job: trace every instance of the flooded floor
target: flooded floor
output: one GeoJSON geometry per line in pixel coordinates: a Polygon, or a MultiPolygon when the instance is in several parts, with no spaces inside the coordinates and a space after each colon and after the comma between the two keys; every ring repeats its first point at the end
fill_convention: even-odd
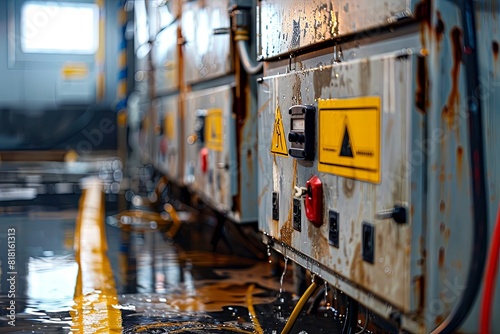
{"type": "MultiPolygon", "coordinates": [[[[28,201],[6,202],[0,208],[0,333],[281,333],[297,299],[293,294],[293,266],[286,260],[276,256],[272,259],[237,249],[238,242],[220,243],[213,252],[211,241],[216,225],[212,219],[199,215],[175,228],[174,236],[172,226],[164,226],[158,214],[134,210],[119,214],[116,203],[107,202],[100,210],[98,201],[92,204],[92,194],[84,191],[83,195],[49,195],[28,201]],[[86,201],[90,209],[81,210],[86,201]]],[[[302,313],[290,333],[341,333],[341,317],[331,308],[320,307],[315,314],[302,313]]],[[[231,241],[231,228],[226,228],[226,237],[231,241]]],[[[323,301],[323,293],[315,298],[323,301]]],[[[329,301],[337,297],[329,295],[329,301]]]]}

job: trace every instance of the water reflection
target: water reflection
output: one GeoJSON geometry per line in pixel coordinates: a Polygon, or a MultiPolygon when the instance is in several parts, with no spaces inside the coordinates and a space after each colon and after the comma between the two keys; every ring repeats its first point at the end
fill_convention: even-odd
{"type": "MultiPolygon", "coordinates": [[[[108,252],[93,252],[91,246],[85,248],[92,254],[78,266],[78,253],[73,252],[77,209],[58,211],[37,208],[0,216],[0,248],[5,244],[5,230],[14,225],[18,236],[18,263],[24,265],[19,267],[16,329],[7,327],[6,307],[9,301],[6,294],[5,275],[7,271],[4,252],[0,252],[2,264],[0,307],[0,320],[1,332],[19,332],[23,330],[35,333],[82,333],[104,328],[126,333],[260,333],[258,325],[265,334],[281,330],[293,306],[291,293],[285,293],[277,299],[280,288],[280,278],[271,275],[273,263],[207,251],[210,237],[202,220],[190,225],[184,225],[179,233],[183,237],[187,235],[197,242],[174,243],[160,224],[151,225],[149,220],[137,227],[103,226],[99,233],[106,232],[107,240],[100,247],[108,252]],[[84,287],[88,280],[104,284],[84,287]],[[84,276],[100,270],[103,276],[84,276]],[[90,325],[86,328],[79,326],[87,321],[90,325]]],[[[308,328],[308,333],[321,333],[332,332],[336,325],[329,319],[310,318],[299,319],[299,328],[308,328]]],[[[291,270],[287,270],[283,280],[283,291],[293,291],[291,270]]],[[[100,241],[96,230],[89,235],[88,240],[100,241]]]]}

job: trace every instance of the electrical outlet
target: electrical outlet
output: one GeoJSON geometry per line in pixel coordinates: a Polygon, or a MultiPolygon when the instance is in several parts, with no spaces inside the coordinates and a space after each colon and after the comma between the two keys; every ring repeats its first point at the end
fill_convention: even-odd
{"type": "Polygon", "coordinates": [[[273,192],[272,195],[272,219],[278,221],[279,219],[279,196],[278,192],[273,192]]]}
{"type": "Polygon", "coordinates": [[[367,222],[363,222],[362,227],[362,254],[363,260],[370,263],[374,264],[375,248],[375,229],[374,225],[367,222]]]}
{"type": "Polygon", "coordinates": [[[335,211],[331,210],[329,212],[329,244],[337,248],[339,248],[339,213],[335,211]]]}
{"type": "Polygon", "coordinates": [[[303,202],[299,199],[295,198],[293,200],[293,228],[298,231],[301,232],[301,202],[303,202]]]}

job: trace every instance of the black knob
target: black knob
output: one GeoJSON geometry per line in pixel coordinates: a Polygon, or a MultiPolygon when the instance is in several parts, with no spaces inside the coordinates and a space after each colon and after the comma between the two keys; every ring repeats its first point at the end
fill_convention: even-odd
{"type": "Polygon", "coordinates": [[[294,132],[290,132],[288,136],[288,140],[291,142],[294,142],[303,143],[305,139],[305,136],[302,134],[294,132]]]}
{"type": "Polygon", "coordinates": [[[392,217],[396,223],[401,224],[405,224],[407,221],[407,211],[405,207],[398,205],[396,205],[393,210],[392,215],[392,217]]]}

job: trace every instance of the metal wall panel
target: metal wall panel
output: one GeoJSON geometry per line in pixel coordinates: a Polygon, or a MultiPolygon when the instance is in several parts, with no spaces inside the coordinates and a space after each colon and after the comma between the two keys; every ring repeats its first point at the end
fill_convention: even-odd
{"type": "Polygon", "coordinates": [[[387,25],[401,17],[408,17],[412,15],[411,6],[412,0],[393,0],[385,1],[363,0],[338,0],[334,1],[316,0],[305,1],[297,0],[267,0],[261,2],[260,24],[261,40],[261,54],[264,59],[286,54],[298,49],[343,36],[387,25]]]}
{"type": "MultiPolygon", "coordinates": [[[[399,57],[393,53],[340,64],[327,63],[327,59],[315,59],[316,63],[326,64],[316,68],[268,77],[261,85],[261,104],[266,104],[259,116],[260,160],[260,223],[261,229],[277,240],[315,260],[356,285],[369,290],[379,298],[407,312],[416,310],[419,302],[415,287],[416,282],[411,279],[421,271],[415,266],[420,256],[418,246],[412,247],[411,239],[421,236],[422,221],[415,221],[411,216],[408,223],[399,225],[391,219],[383,220],[377,218],[377,213],[392,208],[399,203],[411,203],[413,212],[422,212],[421,191],[412,193],[410,184],[421,181],[421,168],[410,165],[409,154],[415,146],[416,140],[421,137],[423,130],[419,123],[421,116],[412,105],[412,84],[416,70],[417,56],[399,57]],[[294,104],[311,104],[317,106],[316,99],[341,99],[354,97],[377,97],[381,99],[380,122],[380,182],[359,182],[357,175],[350,178],[341,177],[330,173],[318,172],[318,161],[307,162],[287,156],[270,154],[277,108],[281,110],[285,138],[290,131],[290,117],[287,110],[294,104]],[[304,198],[300,199],[302,210],[300,217],[301,232],[292,226],[294,186],[306,187],[306,183],[315,174],[323,182],[324,206],[321,217],[324,223],[319,228],[312,225],[305,216],[304,198]],[[374,263],[363,261],[362,255],[363,221],[375,225],[375,254],[374,263]],[[339,248],[329,245],[329,209],[338,212],[339,248]],[[279,193],[279,217],[277,221],[272,219],[272,192],[279,193]]],[[[341,133],[332,133],[335,124],[316,125],[317,138],[340,137],[341,133]]],[[[354,150],[356,132],[362,130],[351,124],[350,131],[354,150]]],[[[329,111],[318,109],[316,122],[329,111]]],[[[322,153],[317,142],[316,157],[322,153]]]]}
{"type": "Polygon", "coordinates": [[[190,189],[197,193],[212,206],[224,212],[231,212],[232,198],[237,192],[236,173],[232,168],[226,168],[233,163],[234,155],[234,146],[230,144],[235,142],[235,126],[232,114],[232,86],[228,85],[215,88],[189,93],[186,98],[186,115],[184,125],[185,137],[184,141],[192,143],[186,147],[184,181],[190,189]],[[202,151],[208,153],[205,157],[207,163],[206,170],[202,170],[202,151]],[[196,128],[197,122],[203,122],[203,128],[196,128]],[[210,131],[210,137],[202,139],[201,136],[206,137],[206,131],[210,131]]]}
{"type": "Polygon", "coordinates": [[[159,33],[156,38],[153,51],[154,52],[153,63],[155,69],[154,73],[155,77],[155,93],[160,94],[180,88],[179,87],[179,64],[177,48],[178,47],[177,38],[176,39],[177,34],[178,24],[174,22],[159,33]]]}
{"type": "Polygon", "coordinates": [[[255,114],[249,112],[245,123],[237,130],[236,118],[233,112],[233,84],[217,87],[189,93],[186,98],[186,110],[184,126],[184,141],[190,143],[186,146],[184,166],[184,182],[190,190],[195,192],[212,207],[225,214],[231,219],[237,222],[246,222],[255,221],[257,217],[256,202],[256,176],[254,169],[257,156],[255,152],[256,144],[255,133],[256,129],[255,114]],[[243,142],[238,143],[237,131],[241,131],[243,142]],[[202,159],[206,159],[206,167],[204,170],[202,159]],[[202,129],[199,124],[204,124],[202,129]]]}
{"type": "MultiPolygon", "coordinates": [[[[486,156],[486,178],[488,214],[489,232],[483,242],[488,244],[497,214],[500,195],[500,153],[498,131],[500,127],[500,118],[497,110],[500,102],[500,63],[498,59],[498,48],[500,25],[500,1],[494,0],[485,2],[474,2],[476,23],[476,31],[470,31],[477,36],[477,59],[479,83],[472,94],[467,92],[467,84],[472,81],[467,75],[466,51],[471,52],[465,46],[465,28],[463,22],[465,13],[461,11],[461,2],[436,1],[432,2],[432,17],[421,25],[423,46],[429,50],[430,57],[427,72],[430,88],[427,115],[428,131],[440,132],[439,136],[429,137],[427,174],[428,178],[428,194],[427,201],[428,241],[426,245],[427,259],[427,271],[431,274],[426,291],[426,305],[424,316],[428,328],[432,329],[449,314],[458,301],[466,285],[466,279],[471,262],[477,259],[471,258],[473,225],[473,197],[471,165],[467,107],[468,101],[479,101],[482,107],[483,123],[483,140],[486,156]]],[[[460,333],[477,333],[479,326],[479,308],[480,294],[471,312],[460,333]]],[[[500,328],[500,318],[492,317],[492,330],[500,328]]],[[[500,294],[497,290],[494,298],[496,309],[500,306],[500,294]]]]}
{"type": "Polygon", "coordinates": [[[184,69],[185,79],[187,83],[193,83],[225,75],[232,71],[232,65],[230,51],[230,20],[228,12],[228,0],[200,0],[187,2],[183,3],[182,26],[182,30],[184,41],[183,56],[184,54],[184,69]],[[227,31],[217,35],[216,30],[227,28],[227,31]]]}

